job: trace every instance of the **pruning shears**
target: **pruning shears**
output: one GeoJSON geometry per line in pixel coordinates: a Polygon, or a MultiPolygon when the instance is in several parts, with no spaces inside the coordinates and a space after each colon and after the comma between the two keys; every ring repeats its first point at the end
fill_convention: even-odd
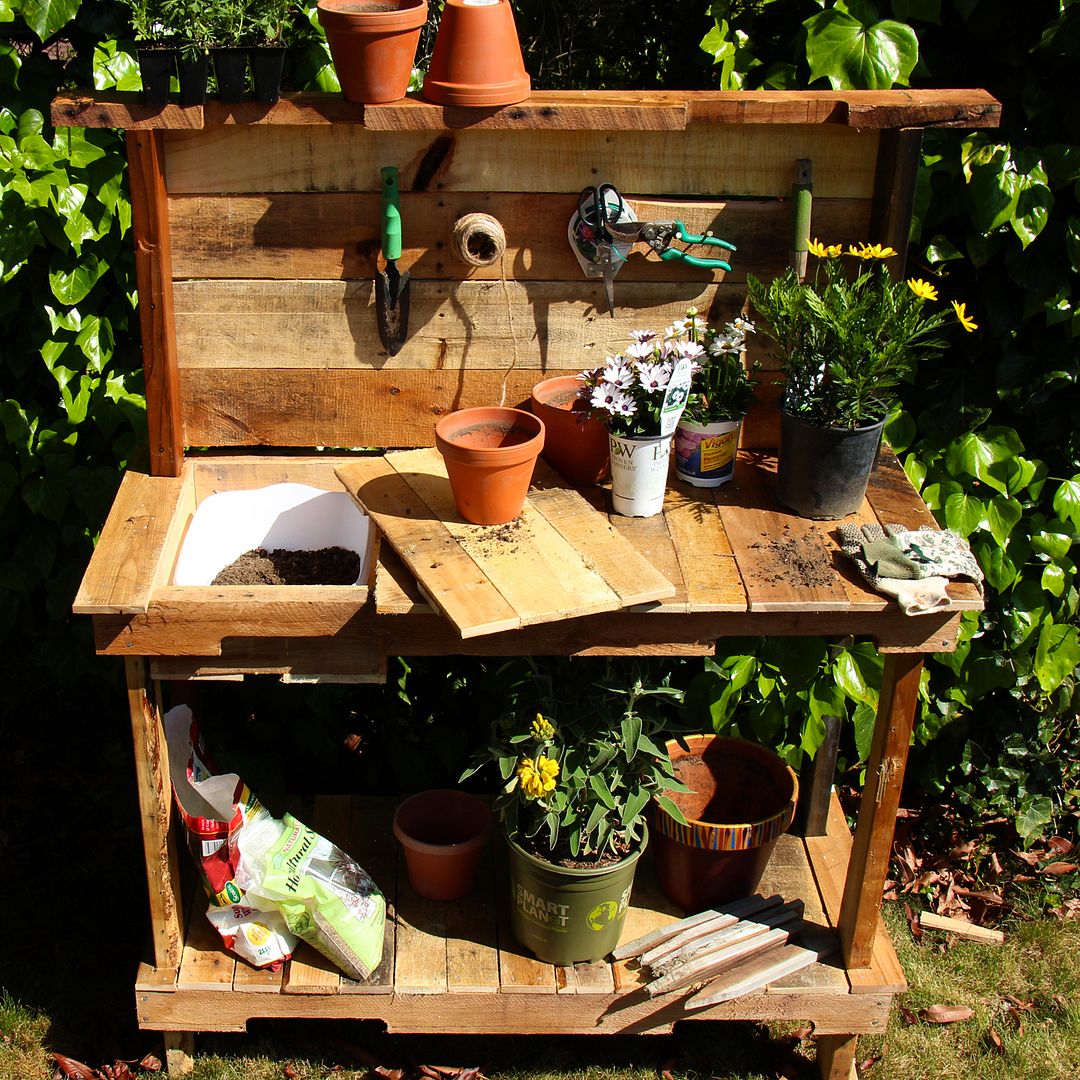
{"type": "Polygon", "coordinates": [[[633,222],[611,223],[608,228],[613,240],[626,244],[644,242],[665,261],[679,261],[698,268],[719,269],[730,272],[731,265],[724,259],[691,254],[683,248],[671,246],[674,241],[691,246],[717,247],[733,253],[737,249],[735,245],[708,232],[701,234],[691,233],[682,221],[676,219],[669,222],[633,222]]]}
{"type": "Polygon", "coordinates": [[[629,242],[623,240],[621,248],[616,245],[614,230],[630,215],[621,195],[612,184],[585,187],[579,195],[577,211],[571,225],[574,240],[582,254],[601,271],[609,313],[613,318],[614,312],[613,285],[615,275],[625,260],[629,242]]]}

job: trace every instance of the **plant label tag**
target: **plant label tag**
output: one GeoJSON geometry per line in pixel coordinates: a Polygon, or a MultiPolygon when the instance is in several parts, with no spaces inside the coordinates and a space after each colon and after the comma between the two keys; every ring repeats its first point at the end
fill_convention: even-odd
{"type": "Polygon", "coordinates": [[[675,366],[667,386],[660,412],[660,436],[666,436],[673,433],[685,408],[692,380],[692,371],[691,360],[681,359],[675,366]]]}

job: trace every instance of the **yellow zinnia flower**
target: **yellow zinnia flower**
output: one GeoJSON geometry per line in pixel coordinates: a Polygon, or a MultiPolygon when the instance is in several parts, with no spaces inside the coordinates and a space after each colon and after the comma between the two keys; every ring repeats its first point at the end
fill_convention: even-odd
{"type": "Polygon", "coordinates": [[[936,288],[930,283],[922,279],[916,278],[906,280],[908,285],[917,297],[921,299],[934,300],[938,300],[938,293],[936,288]]]}
{"type": "Polygon", "coordinates": [[[534,737],[540,740],[550,739],[554,733],[554,727],[550,720],[546,719],[542,714],[537,713],[536,718],[531,725],[531,732],[534,737]]]}
{"type": "Polygon", "coordinates": [[[972,332],[978,329],[978,325],[971,317],[966,314],[966,304],[953,301],[951,302],[960,323],[967,332],[972,332]]]}
{"type": "Polygon", "coordinates": [[[538,754],[535,760],[531,758],[522,758],[516,771],[522,789],[529,798],[539,799],[554,790],[556,778],[559,772],[558,762],[538,754]]]}

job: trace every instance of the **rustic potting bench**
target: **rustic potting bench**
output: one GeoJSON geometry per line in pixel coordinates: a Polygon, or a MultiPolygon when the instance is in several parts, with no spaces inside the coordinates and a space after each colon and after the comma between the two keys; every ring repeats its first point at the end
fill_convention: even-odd
{"type": "MultiPolygon", "coordinates": [[[[711,493],[672,484],[663,517],[611,522],[676,587],[673,597],[639,608],[566,617],[465,639],[429,603],[391,549],[379,544],[367,587],[174,587],[171,567],[195,507],[211,492],[290,480],[339,489],[334,466],[356,458],[316,448],[431,446],[435,418],[454,407],[524,400],[539,377],[595,365],[636,327],[661,327],[694,305],[714,321],[740,309],[747,271],[767,278],[790,262],[793,182],[813,175],[812,235],[834,242],[882,242],[904,251],[923,127],[996,127],[999,105],[981,91],[846,93],[538,93],[520,105],[490,111],[453,110],[412,100],[364,109],[330,95],[295,96],[276,104],[147,109],[122,95],[64,95],[53,103],[55,124],[126,130],[149,420],[150,470],[126,474],[74,607],[93,617],[98,652],[126,659],[153,932],[151,950],[136,979],[141,1025],[166,1033],[171,1068],[183,1069],[196,1031],[240,1031],[252,1017],[378,1018],[402,1032],[661,1032],[684,1018],[812,1021],[823,1076],[838,1080],[852,1075],[857,1034],[884,1031],[892,997],[906,986],[878,913],[925,653],[953,649],[961,611],[981,604],[972,585],[952,585],[953,610],[912,619],[862,585],[839,556],[833,526],[784,514],[772,500],[775,390],[765,378],[760,403],[746,422],[736,482],[711,493]],[[886,659],[863,806],[853,840],[834,800],[825,836],[783,838],[763,887],[805,901],[808,920],[837,941],[833,957],[760,993],[688,1014],[681,995],[649,999],[632,964],[603,963],[556,969],[527,957],[507,933],[499,868],[465,905],[420,902],[397,872],[386,804],[364,799],[320,799],[315,823],[361,858],[396,907],[382,967],[368,983],[351,983],[305,947],[282,973],[257,972],[220,951],[199,906],[182,898],[161,721],[163,682],[274,673],[286,679],[377,679],[388,655],[708,655],[729,635],[870,636],[886,659]],[[601,282],[583,277],[565,235],[582,186],[612,181],[643,219],[680,219],[738,244],[728,275],[633,254],[615,282],[615,318],[608,318],[601,282]],[[394,358],[378,342],[371,281],[378,267],[380,166],[400,168],[405,250],[399,264],[413,275],[408,341],[394,358]],[[506,252],[486,266],[468,266],[453,254],[453,223],[467,212],[489,213],[505,227],[506,252]]],[[[885,451],[856,521],[934,524],[894,457],[885,451]]],[[[639,876],[625,937],[676,918],[645,870],[639,876]]]]}

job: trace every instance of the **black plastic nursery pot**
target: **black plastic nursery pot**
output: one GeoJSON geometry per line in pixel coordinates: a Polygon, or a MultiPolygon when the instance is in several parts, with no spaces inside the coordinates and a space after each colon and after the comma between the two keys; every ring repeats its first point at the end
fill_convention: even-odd
{"type": "Polygon", "coordinates": [[[179,52],[178,65],[178,73],[181,105],[196,105],[205,103],[207,96],[207,87],[209,68],[209,54],[204,50],[193,47],[182,47],[179,52]]]}
{"type": "Polygon", "coordinates": [[[559,966],[602,959],[617,946],[623,929],[638,861],[648,842],[647,831],[638,851],[614,864],[596,868],[567,868],[550,863],[527,852],[508,836],[511,895],[511,927],[514,937],[540,960],[559,966]]]}
{"type": "Polygon", "coordinates": [[[171,87],[171,78],[176,73],[177,48],[146,46],[136,48],[142,84],[141,100],[144,105],[152,107],[162,107],[167,104],[171,87]]]}
{"type": "Polygon", "coordinates": [[[816,520],[835,520],[856,512],[861,505],[879,450],[885,420],[863,428],[827,428],[810,424],[780,408],[780,445],[776,494],[778,502],[803,517],[816,520]]]}
{"type": "Polygon", "coordinates": [[[217,96],[224,103],[238,103],[243,101],[246,81],[247,61],[247,49],[232,47],[222,47],[211,50],[217,86],[217,96]]]}
{"type": "Polygon", "coordinates": [[[249,54],[255,100],[261,103],[273,104],[280,99],[282,76],[286,51],[284,46],[261,46],[252,48],[249,54]]]}

